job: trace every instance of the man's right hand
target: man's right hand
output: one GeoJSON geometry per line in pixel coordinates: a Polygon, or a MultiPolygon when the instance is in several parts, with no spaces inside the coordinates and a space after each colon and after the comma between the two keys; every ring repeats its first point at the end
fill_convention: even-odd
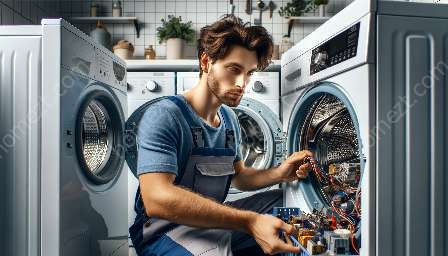
{"type": "Polygon", "coordinates": [[[264,252],[271,255],[284,252],[296,253],[300,253],[300,248],[286,243],[279,238],[280,231],[284,231],[288,235],[292,234],[295,230],[293,226],[284,222],[278,218],[270,215],[265,215],[257,214],[248,225],[248,232],[253,236],[264,252]]]}

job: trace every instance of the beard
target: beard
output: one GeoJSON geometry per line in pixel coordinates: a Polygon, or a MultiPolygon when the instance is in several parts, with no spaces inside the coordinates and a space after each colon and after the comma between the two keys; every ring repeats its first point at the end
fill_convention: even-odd
{"type": "Polygon", "coordinates": [[[207,85],[209,90],[221,103],[226,105],[230,107],[237,107],[240,103],[242,96],[242,91],[240,90],[233,90],[225,91],[221,90],[219,83],[216,79],[215,76],[214,72],[213,67],[212,67],[207,77],[207,85]]]}

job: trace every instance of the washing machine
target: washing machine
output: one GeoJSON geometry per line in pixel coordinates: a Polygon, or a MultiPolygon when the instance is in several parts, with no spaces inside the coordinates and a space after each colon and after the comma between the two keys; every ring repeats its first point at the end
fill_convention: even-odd
{"type": "MultiPolygon", "coordinates": [[[[284,143],[285,139],[279,116],[280,112],[280,94],[279,90],[280,76],[278,72],[255,72],[252,76],[245,90],[245,93],[239,105],[233,109],[239,120],[241,128],[242,143],[240,147],[241,148],[242,156],[246,166],[258,169],[266,169],[280,164],[284,156],[285,148],[284,143]]],[[[177,72],[177,93],[180,94],[196,85],[199,80],[199,72],[177,72]]],[[[276,185],[271,187],[255,191],[240,191],[231,185],[226,201],[232,201],[252,195],[256,193],[279,187],[276,185]]]]}
{"type": "Polygon", "coordinates": [[[317,162],[324,174],[340,181],[339,188],[326,186],[319,181],[319,173],[311,172],[307,180],[285,184],[284,197],[286,207],[298,207],[307,212],[313,209],[329,209],[334,202],[334,192],[340,192],[342,188],[355,188],[360,199],[360,255],[446,255],[448,251],[447,221],[448,194],[444,186],[448,180],[447,171],[448,139],[446,132],[448,127],[447,104],[448,90],[446,86],[448,80],[447,47],[448,6],[405,2],[356,0],[321,26],[282,56],[282,113],[286,120],[288,152],[306,149],[314,151],[317,162]]]}
{"type": "Polygon", "coordinates": [[[76,28],[61,19],[42,20],[42,25],[24,26],[0,26],[1,92],[1,138],[13,138],[2,142],[1,198],[3,203],[1,221],[2,232],[1,247],[4,255],[127,255],[127,173],[122,171],[124,160],[124,138],[125,114],[127,110],[126,85],[126,68],[124,62],[76,28]]]}
{"type": "MultiPolygon", "coordinates": [[[[175,95],[176,90],[175,83],[175,72],[135,72],[127,72],[127,79],[128,109],[126,125],[126,144],[127,148],[126,155],[126,159],[127,163],[124,167],[124,171],[128,173],[128,225],[131,226],[134,222],[135,216],[134,205],[136,192],[139,184],[136,171],[137,169],[137,147],[135,139],[137,134],[139,121],[148,107],[159,100],[164,96],[175,95]]],[[[129,237],[130,254],[135,255],[135,251],[132,247],[132,242],[129,237]]]]}

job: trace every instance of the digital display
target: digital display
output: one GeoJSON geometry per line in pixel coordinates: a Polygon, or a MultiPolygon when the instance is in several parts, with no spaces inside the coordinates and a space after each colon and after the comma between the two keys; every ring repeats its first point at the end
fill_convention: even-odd
{"type": "Polygon", "coordinates": [[[355,57],[357,53],[357,49],[359,34],[360,22],[357,23],[321,45],[313,49],[311,58],[310,73],[311,75],[349,59],[355,57]]]}

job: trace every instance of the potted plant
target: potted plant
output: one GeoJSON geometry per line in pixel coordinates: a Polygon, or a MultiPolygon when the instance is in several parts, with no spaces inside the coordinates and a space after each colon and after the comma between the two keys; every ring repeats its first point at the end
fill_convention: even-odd
{"type": "Polygon", "coordinates": [[[287,3],[284,7],[280,7],[279,11],[279,15],[282,17],[293,17],[300,16],[304,13],[309,11],[314,8],[313,7],[313,0],[291,0],[293,1],[287,3]]]}
{"type": "Polygon", "coordinates": [[[168,20],[161,18],[162,26],[157,28],[157,36],[159,39],[159,43],[166,41],[167,45],[166,52],[167,59],[179,59],[183,58],[183,50],[185,42],[189,42],[193,41],[194,35],[194,31],[192,28],[192,21],[184,23],[180,17],[176,17],[173,15],[168,15],[168,20]]]}
{"type": "Polygon", "coordinates": [[[319,16],[322,17],[326,16],[326,5],[327,5],[329,0],[313,0],[313,4],[316,6],[318,6],[319,10],[319,16]]]}

